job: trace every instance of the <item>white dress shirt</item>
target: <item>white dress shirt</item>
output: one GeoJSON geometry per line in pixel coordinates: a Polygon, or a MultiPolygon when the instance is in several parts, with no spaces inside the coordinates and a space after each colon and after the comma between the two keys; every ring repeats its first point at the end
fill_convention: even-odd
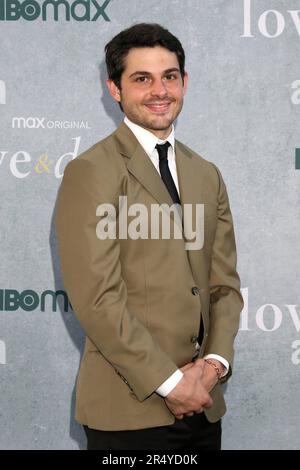
{"type": "MultiPolygon", "coordinates": [[[[176,164],[175,153],[175,141],[174,128],[173,124],[170,134],[166,139],[162,140],[157,137],[153,133],[134,123],[125,116],[124,122],[131,130],[151,160],[158,173],[160,174],[159,167],[159,157],[157,149],[155,148],[157,144],[164,144],[167,140],[170,144],[168,151],[168,163],[170,171],[179,195],[180,197],[180,191],[178,181],[176,164]]],[[[183,377],[183,373],[178,369],[165,381],[155,390],[160,395],[164,397],[168,395],[183,377]]],[[[227,360],[216,354],[209,354],[203,358],[205,359],[212,358],[221,362],[225,368],[224,376],[226,375],[229,369],[229,364],[227,360]]]]}

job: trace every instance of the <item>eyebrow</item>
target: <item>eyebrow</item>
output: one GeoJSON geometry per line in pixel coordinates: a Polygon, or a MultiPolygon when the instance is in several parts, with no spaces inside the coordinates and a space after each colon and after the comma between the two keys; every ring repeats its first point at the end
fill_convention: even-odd
{"type": "MultiPolygon", "coordinates": [[[[133,73],[128,77],[130,78],[136,75],[144,75],[148,76],[152,74],[151,73],[147,71],[137,71],[133,73]]],[[[179,72],[180,74],[180,70],[177,68],[171,68],[164,71],[163,74],[168,74],[174,72],[179,72]]]]}

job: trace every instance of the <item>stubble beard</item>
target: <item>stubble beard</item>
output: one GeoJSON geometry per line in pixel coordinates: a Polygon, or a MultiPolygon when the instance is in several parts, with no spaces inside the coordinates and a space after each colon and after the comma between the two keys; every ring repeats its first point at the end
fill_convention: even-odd
{"type": "Polygon", "coordinates": [[[183,100],[182,100],[178,108],[173,116],[169,118],[164,122],[159,123],[159,117],[143,116],[138,113],[132,112],[129,108],[129,113],[124,112],[130,120],[136,124],[146,129],[157,131],[164,131],[170,128],[174,122],[177,118],[181,111],[183,106],[183,100]]]}

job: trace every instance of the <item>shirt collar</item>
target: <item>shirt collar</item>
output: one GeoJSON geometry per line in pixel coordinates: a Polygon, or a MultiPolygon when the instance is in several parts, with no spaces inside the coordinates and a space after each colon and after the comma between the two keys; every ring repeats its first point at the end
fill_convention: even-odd
{"type": "Polygon", "coordinates": [[[170,157],[175,159],[174,152],[175,139],[174,126],[172,125],[171,131],[169,135],[166,139],[162,140],[160,139],[151,132],[138,125],[134,123],[125,116],[124,123],[128,126],[135,136],[140,144],[148,155],[150,156],[152,155],[156,145],[165,143],[167,141],[169,142],[173,150],[171,153],[170,157]]]}

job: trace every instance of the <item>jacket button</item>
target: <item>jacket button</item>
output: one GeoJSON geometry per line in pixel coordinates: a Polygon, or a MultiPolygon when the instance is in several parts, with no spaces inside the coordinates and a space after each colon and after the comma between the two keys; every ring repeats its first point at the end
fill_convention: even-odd
{"type": "Polygon", "coordinates": [[[197,295],[199,295],[200,291],[200,289],[198,287],[194,286],[191,290],[192,294],[196,296],[197,295]]]}
{"type": "Polygon", "coordinates": [[[197,343],[198,337],[199,336],[193,335],[191,338],[191,342],[193,343],[197,343]]]}

